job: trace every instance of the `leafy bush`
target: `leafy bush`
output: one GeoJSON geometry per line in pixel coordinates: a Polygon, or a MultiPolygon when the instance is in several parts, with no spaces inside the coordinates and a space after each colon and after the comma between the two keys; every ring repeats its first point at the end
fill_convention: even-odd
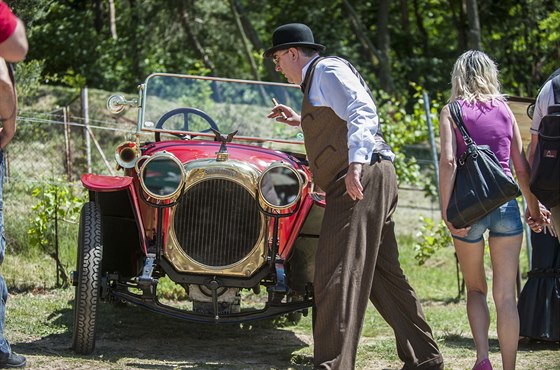
{"type": "Polygon", "coordinates": [[[63,284],[68,283],[69,279],[64,265],[54,250],[58,244],[58,223],[76,223],[78,219],[81,208],[85,202],[85,198],[76,193],[75,189],[71,184],[60,181],[58,182],[52,182],[42,183],[36,186],[32,191],[32,196],[39,200],[36,205],[32,207],[33,214],[32,214],[28,231],[30,246],[36,248],[45,252],[55,260],[57,264],[57,268],[62,277],[63,284]]]}
{"type": "MultiPolygon", "coordinates": [[[[406,148],[410,145],[429,142],[429,133],[424,101],[423,90],[421,86],[414,84],[410,85],[415,91],[411,100],[392,97],[382,92],[375,98],[378,102],[378,110],[379,120],[384,138],[392,148],[396,155],[394,162],[399,182],[422,187],[432,196],[436,193],[433,176],[421,176],[420,167],[415,156],[406,154],[406,148]]],[[[431,121],[437,122],[437,115],[440,107],[436,102],[430,109],[429,113],[431,121]]],[[[437,124],[434,129],[437,136],[437,124]]]]}
{"type": "Polygon", "coordinates": [[[414,257],[419,265],[423,265],[438,249],[452,245],[452,239],[447,227],[442,219],[437,225],[432,218],[420,217],[420,220],[422,224],[421,228],[417,233],[418,240],[414,245],[415,255],[414,257]]]}
{"type": "Polygon", "coordinates": [[[28,100],[35,98],[39,90],[41,81],[41,77],[44,67],[45,60],[32,60],[28,62],[22,62],[15,65],[15,76],[19,102],[20,106],[25,105],[28,100]]]}

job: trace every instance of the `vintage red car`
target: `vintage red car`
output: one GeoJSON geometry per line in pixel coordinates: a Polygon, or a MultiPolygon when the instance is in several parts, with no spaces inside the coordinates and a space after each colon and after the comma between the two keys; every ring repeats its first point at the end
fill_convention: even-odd
{"type": "Polygon", "coordinates": [[[298,85],[157,73],[150,75],[140,87],[138,99],[127,100],[117,94],[109,99],[107,106],[114,114],[128,107],[138,108],[138,124],[134,141],[124,142],[116,148],[115,158],[123,173],[119,177],[89,173],[82,176],[83,185],[89,191],[89,201],[82,208],[79,231],[77,271],[72,275],[75,287],[73,347],[77,353],[86,354],[94,350],[99,301],[129,302],[172,317],[206,323],[235,323],[293,313],[301,315],[313,304],[313,262],[325,203],[323,195],[315,189],[307,164],[300,130],[265,118],[273,106],[272,97],[297,109],[301,106],[301,92],[298,85]],[[185,289],[190,304],[179,306],[163,303],[157,296],[158,280],[167,277],[185,289]],[[243,301],[243,291],[266,292],[266,302],[259,304],[243,301]],[[140,142],[147,132],[151,141],[140,142]]]}

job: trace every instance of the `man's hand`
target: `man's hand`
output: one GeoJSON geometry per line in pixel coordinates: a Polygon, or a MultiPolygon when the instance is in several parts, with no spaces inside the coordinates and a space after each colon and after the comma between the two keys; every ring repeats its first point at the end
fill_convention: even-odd
{"type": "MultiPolygon", "coordinates": [[[[534,216],[527,207],[525,214],[525,218],[528,225],[533,232],[540,233],[546,227],[551,227],[551,221],[550,219],[551,215],[550,211],[545,208],[540,202],[539,205],[539,212],[534,212],[535,214],[534,216]]],[[[551,232],[554,234],[554,231],[551,232]]]]}
{"type": "Polygon", "coordinates": [[[267,116],[267,118],[275,118],[279,122],[287,124],[291,126],[300,126],[301,121],[301,117],[291,108],[285,105],[281,104],[276,104],[273,109],[267,116]]]}
{"type": "Polygon", "coordinates": [[[360,163],[354,162],[349,165],[348,171],[346,175],[345,180],[346,189],[348,194],[352,200],[359,200],[363,199],[363,187],[361,183],[360,178],[362,170],[362,164],[360,163]]]}

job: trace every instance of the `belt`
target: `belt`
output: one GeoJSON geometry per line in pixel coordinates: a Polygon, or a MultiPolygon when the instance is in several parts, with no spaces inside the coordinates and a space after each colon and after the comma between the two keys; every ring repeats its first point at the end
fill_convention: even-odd
{"type": "MultiPolygon", "coordinates": [[[[371,158],[370,165],[380,162],[383,160],[387,160],[391,161],[391,158],[385,155],[375,152],[376,153],[372,153],[371,158]]],[[[348,168],[348,167],[339,172],[335,178],[336,181],[346,175],[348,168]]]]}
{"type": "Polygon", "coordinates": [[[391,160],[391,158],[382,154],[375,152],[376,153],[372,153],[371,158],[370,164],[373,164],[382,160],[391,160]]]}

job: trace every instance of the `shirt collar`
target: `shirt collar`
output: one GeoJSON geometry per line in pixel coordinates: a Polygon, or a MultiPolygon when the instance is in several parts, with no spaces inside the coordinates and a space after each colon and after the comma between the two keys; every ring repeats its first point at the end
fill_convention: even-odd
{"type": "Polygon", "coordinates": [[[310,60],[308,62],[302,69],[302,82],[303,84],[307,71],[314,60],[320,57],[318,54],[317,56],[310,60]]]}

